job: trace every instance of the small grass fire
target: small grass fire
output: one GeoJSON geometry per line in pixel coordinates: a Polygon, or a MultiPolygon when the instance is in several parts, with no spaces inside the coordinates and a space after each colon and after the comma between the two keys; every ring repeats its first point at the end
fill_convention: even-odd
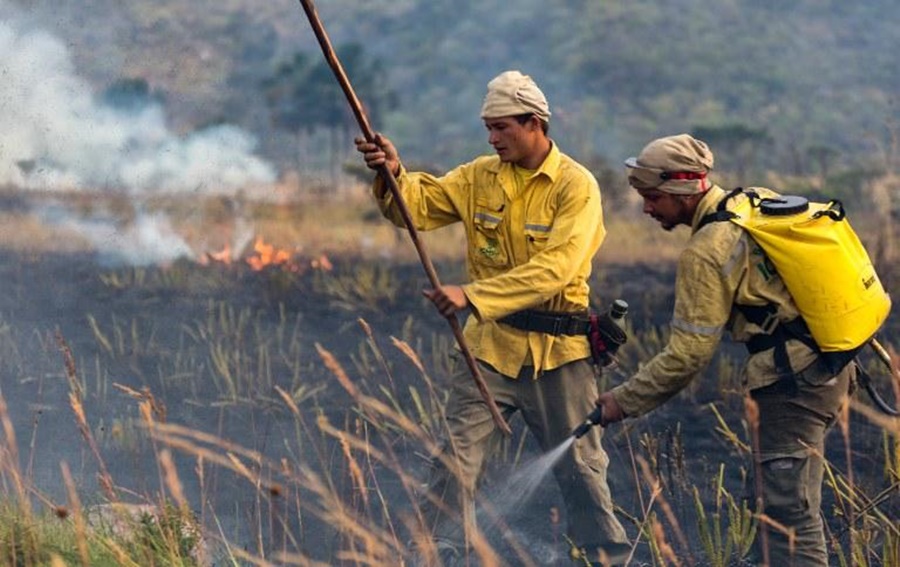
{"type": "Polygon", "coordinates": [[[299,252],[281,248],[269,243],[261,236],[256,236],[250,253],[242,256],[234,251],[229,244],[217,252],[207,252],[199,257],[198,262],[202,265],[209,265],[215,263],[226,265],[231,265],[237,262],[245,263],[252,271],[261,271],[274,268],[296,273],[308,268],[331,271],[333,266],[327,255],[321,254],[314,258],[304,261],[299,252]]]}

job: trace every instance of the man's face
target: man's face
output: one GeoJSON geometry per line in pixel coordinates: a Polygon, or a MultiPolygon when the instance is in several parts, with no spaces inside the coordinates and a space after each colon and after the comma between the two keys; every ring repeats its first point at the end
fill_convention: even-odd
{"type": "Polygon", "coordinates": [[[688,206],[688,200],[681,196],[653,189],[638,191],[643,200],[643,212],[658,221],[664,230],[670,231],[680,224],[690,225],[693,217],[693,209],[688,206]]]}
{"type": "Polygon", "coordinates": [[[502,161],[517,164],[528,161],[536,150],[541,128],[539,119],[533,117],[524,124],[520,124],[515,116],[483,119],[489,134],[488,141],[493,147],[502,161]]]}

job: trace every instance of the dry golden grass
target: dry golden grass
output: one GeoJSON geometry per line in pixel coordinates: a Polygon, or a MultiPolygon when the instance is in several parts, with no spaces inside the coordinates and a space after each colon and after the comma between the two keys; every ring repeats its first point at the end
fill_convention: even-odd
{"type": "Polygon", "coordinates": [[[24,215],[16,213],[2,212],[0,216],[0,241],[5,249],[26,254],[52,251],[65,253],[90,251],[91,246],[88,240],[63,228],[48,226],[32,215],[24,215]]]}
{"type": "MultiPolygon", "coordinates": [[[[401,262],[417,262],[417,254],[408,233],[384,220],[366,189],[361,187],[342,194],[340,198],[314,197],[252,202],[225,196],[158,196],[132,200],[103,194],[32,194],[20,196],[36,206],[28,210],[0,212],[0,248],[24,254],[92,252],[92,243],[75,225],[46,220],[34,211],[50,203],[59,204],[73,219],[82,221],[102,215],[123,233],[136,219],[138,210],[162,216],[168,220],[172,230],[189,245],[197,258],[242,242],[245,254],[252,252],[253,240],[258,237],[277,248],[304,257],[369,257],[401,262]]],[[[597,257],[600,263],[624,263],[668,261],[676,257],[687,236],[687,230],[676,231],[674,235],[662,231],[653,220],[639,216],[639,211],[608,211],[606,215],[607,238],[597,257]]],[[[459,224],[438,230],[419,233],[420,238],[433,261],[437,263],[463,260],[466,248],[464,231],[459,224]]]]}
{"type": "MultiPolygon", "coordinates": [[[[343,188],[339,195],[312,196],[300,194],[297,187],[288,192],[275,189],[270,197],[254,192],[254,197],[192,194],[143,196],[139,198],[101,193],[18,193],[10,189],[0,190],[0,197],[32,205],[0,212],[0,248],[20,253],[71,252],[91,252],[91,241],[71,225],[45,219],[36,211],[49,204],[55,204],[77,220],[95,218],[100,214],[122,232],[134,223],[140,212],[156,214],[168,220],[172,230],[188,244],[198,258],[241,242],[244,254],[252,252],[254,237],[278,248],[303,257],[369,257],[401,262],[417,262],[417,254],[408,234],[383,219],[366,186],[343,188]]],[[[666,233],[657,222],[642,214],[639,202],[631,201],[623,205],[607,205],[604,215],[607,236],[596,258],[598,264],[666,263],[675,261],[690,233],[685,226],[666,233]]],[[[420,233],[421,242],[435,263],[462,260],[466,249],[465,235],[459,224],[434,231],[420,233]]],[[[864,243],[880,254],[884,220],[858,211],[851,220],[864,243]]]]}

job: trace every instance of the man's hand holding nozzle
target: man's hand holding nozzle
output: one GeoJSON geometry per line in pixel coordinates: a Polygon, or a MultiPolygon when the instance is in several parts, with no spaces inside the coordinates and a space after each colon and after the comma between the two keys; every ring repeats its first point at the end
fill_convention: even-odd
{"type": "Polygon", "coordinates": [[[614,396],[611,392],[605,392],[600,394],[595,403],[601,411],[602,415],[599,424],[604,427],[623,420],[626,416],[624,411],[616,400],[614,396]]]}
{"type": "Polygon", "coordinates": [[[619,422],[625,418],[625,414],[621,407],[615,399],[611,392],[603,392],[595,402],[597,407],[586,417],[585,421],[575,428],[571,435],[577,439],[583,437],[593,426],[598,425],[605,427],[612,423],[619,422]]]}
{"type": "Polygon", "coordinates": [[[585,421],[573,430],[572,435],[577,439],[581,438],[589,431],[591,427],[600,423],[602,419],[602,414],[603,408],[598,406],[586,417],[585,421]]]}

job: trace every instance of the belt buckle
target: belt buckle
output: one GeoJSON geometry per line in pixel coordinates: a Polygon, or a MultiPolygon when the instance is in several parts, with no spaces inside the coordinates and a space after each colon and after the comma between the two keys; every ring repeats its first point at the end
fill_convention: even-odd
{"type": "Polygon", "coordinates": [[[576,315],[572,314],[561,314],[556,317],[554,323],[554,335],[559,336],[563,335],[570,336],[574,336],[583,334],[583,330],[580,327],[582,323],[576,315]]]}
{"type": "Polygon", "coordinates": [[[568,317],[566,334],[570,336],[575,336],[584,334],[581,328],[582,323],[576,315],[569,315],[568,317]]]}
{"type": "Polygon", "coordinates": [[[559,336],[563,334],[565,330],[566,322],[567,317],[563,316],[555,316],[557,317],[552,317],[553,321],[553,327],[552,334],[555,336],[559,336]]]}
{"type": "Polygon", "coordinates": [[[772,313],[767,314],[766,318],[760,325],[763,334],[770,335],[774,333],[780,322],[775,312],[770,312],[772,313]]]}

